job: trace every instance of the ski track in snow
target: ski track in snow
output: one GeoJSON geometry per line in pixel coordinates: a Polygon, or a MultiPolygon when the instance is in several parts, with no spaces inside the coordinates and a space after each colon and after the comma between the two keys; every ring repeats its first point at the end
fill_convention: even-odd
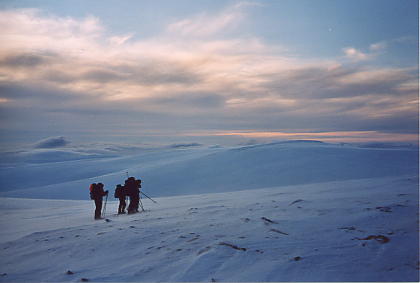
{"type": "Polygon", "coordinates": [[[143,200],[147,212],[130,215],[114,216],[118,203],[113,201],[108,203],[107,210],[111,222],[93,220],[94,204],[90,201],[40,200],[0,198],[1,225],[0,238],[0,282],[79,281],[83,278],[93,281],[231,281],[419,281],[418,234],[418,176],[400,176],[396,177],[343,181],[279,187],[245,191],[157,198],[158,204],[143,200]],[[384,244],[384,237],[390,241],[384,244]]]}

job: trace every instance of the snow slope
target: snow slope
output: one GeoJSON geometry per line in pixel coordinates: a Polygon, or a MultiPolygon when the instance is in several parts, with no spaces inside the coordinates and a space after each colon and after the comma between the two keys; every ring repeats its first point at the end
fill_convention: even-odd
{"type": "Polygon", "coordinates": [[[0,196],[11,197],[65,199],[88,199],[87,189],[90,183],[103,182],[106,188],[113,191],[116,185],[123,182],[126,177],[126,172],[143,180],[143,189],[151,196],[166,196],[230,191],[333,181],[418,174],[418,148],[362,148],[357,146],[328,144],[314,141],[295,141],[230,148],[211,148],[175,145],[170,147],[152,149],[107,147],[103,150],[78,148],[74,149],[38,149],[23,153],[7,153],[0,165],[0,196]],[[11,156],[20,157],[14,163],[11,156]],[[71,152],[70,157],[62,152],[71,152]],[[64,159],[58,163],[59,156],[64,159]]]}
{"type": "MultiPolygon", "coordinates": [[[[418,236],[418,174],[409,177],[388,177],[330,182],[221,193],[157,198],[158,205],[143,199],[147,212],[132,215],[110,216],[111,222],[93,220],[93,203],[89,201],[36,200],[5,198],[0,199],[1,226],[0,237],[0,282],[79,281],[83,278],[93,281],[112,281],[116,282],[137,281],[367,281],[419,281],[418,236]]],[[[117,202],[110,202],[107,209],[110,214],[116,211],[117,202]]]]}

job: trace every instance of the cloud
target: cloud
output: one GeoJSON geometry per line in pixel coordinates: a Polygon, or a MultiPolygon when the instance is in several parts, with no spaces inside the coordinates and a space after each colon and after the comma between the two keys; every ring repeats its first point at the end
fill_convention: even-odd
{"type": "Polygon", "coordinates": [[[59,137],[50,137],[39,141],[33,146],[36,148],[48,149],[55,148],[63,147],[69,144],[70,142],[65,137],[61,136],[59,137]]]}
{"type": "MultiPolygon", "coordinates": [[[[370,100],[374,97],[373,95],[388,97],[389,96],[399,96],[398,99],[403,100],[405,95],[410,93],[411,97],[415,92],[416,86],[408,83],[415,80],[416,75],[406,68],[383,68],[379,69],[360,67],[352,67],[340,66],[332,69],[325,67],[307,67],[295,69],[270,75],[268,80],[262,85],[275,96],[294,100],[308,99],[351,98],[361,96],[367,96],[370,100]]],[[[297,103],[289,103],[292,106],[297,103]]]]}
{"type": "Polygon", "coordinates": [[[0,59],[0,65],[2,65],[12,67],[30,67],[30,68],[45,64],[47,64],[49,60],[48,56],[46,56],[38,54],[22,53],[23,54],[14,54],[4,57],[0,59]]]}
{"type": "Polygon", "coordinates": [[[360,62],[374,59],[376,57],[382,53],[384,52],[387,47],[387,43],[384,41],[379,42],[373,43],[369,45],[368,51],[364,52],[359,49],[357,49],[353,47],[348,47],[341,49],[344,53],[346,58],[352,60],[350,61],[360,62]]]}
{"type": "Polygon", "coordinates": [[[234,5],[229,7],[217,14],[211,14],[203,13],[184,19],[175,22],[168,25],[166,31],[167,33],[176,35],[201,38],[211,36],[233,30],[238,27],[238,26],[245,17],[244,8],[251,6],[257,6],[259,3],[247,2],[239,2],[234,5]]]}
{"type": "Polygon", "coordinates": [[[23,9],[19,10],[6,10],[0,12],[0,40],[2,43],[2,49],[26,51],[26,52],[44,50],[55,50],[72,55],[76,54],[85,48],[97,47],[96,40],[101,36],[103,29],[98,19],[91,16],[85,18],[81,20],[77,20],[69,17],[63,18],[52,16],[43,16],[41,11],[36,9],[23,9]]]}
{"type": "Polygon", "coordinates": [[[418,113],[418,69],[385,67],[372,64],[378,54],[386,49],[386,42],[376,42],[362,50],[351,47],[343,48],[344,56],[325,59],[306,59],[290,53],[284,46],[272,45],[258,38],[233,33],[246,19],[246,8],[256,3],[241,2],[215,13],[204,13],[177,20],[160,33],[150,38],[134,38],[132,34],[108,34],[98,18],[92,17],[80,19],[55,17],[36,10],[22,10],[0,11],[0,60],[0,108],[3,121],[2,127],[8,127],[43,129],[58,128],[89,133],[104,132],[108,134],[154,133],[160,130],[181,135],[189,130],[224,128],[236,129],[311,128],[331,131],[336,129],[355,130],[362,128],[367,130],[401,128],[412,132],[416,125],[413,119],[418,113]]]}
{"type": "Polygon", "coordinates": [[[186,108],[200,109],[204,110],[216,108],[223,107],[225,102],[225,98],[217,94],[211,93],[189,92],[191,93],[185,92],[187,93],[182,93],[172,94],[168,96],[155,97],[145,101],[146,103],[150,103],[150,106],[154,105],[161,107],[168,107],[167,112],[172,112],[173,108],[181,108],[181,111],[189,111],[186,108]]]}
{"type": "Polygon", "coordinates": [[[362,61],[370,59],[372,55],[367,53],[365,53],[353,47],[347,47],[342,50],[347,58],[357,61],[362,61]]]}
{"type": "Polygon", "coordinates": [[[168,147],[173,148],[183,148],[198,147],[203,146],[202,144],[198,143],[193,142],[195,143],[179,144],[173,144],[168,147]]]}
{"type": "Polygon", "coordinates": [[[109,42],[112,44],[117,45],[122,45],[129,40],[135,35],[133,34],[129,34],[127,35],[116,36],[112,36],[109,38],[109,42]]]}
{"type": "Polygon", "coordinates": [[[377,42],[379,43],[374,43],[369,46],[369,49],[372,51],[379,51],[384,50],[387,46],[386,42],[377,42]]]}

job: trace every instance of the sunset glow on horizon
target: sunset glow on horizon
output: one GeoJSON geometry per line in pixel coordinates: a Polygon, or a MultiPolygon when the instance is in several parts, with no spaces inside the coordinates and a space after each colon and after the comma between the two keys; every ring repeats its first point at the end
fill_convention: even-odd
{"type": "Polygon", "coordinates": [[[405,134],[383,133],[372,131],[360,131],[338,132],[304,132],[297,133],[275,132],[254,132],[249,131],[245,132],[234,132],[218,133],[212,134],[218,136],[238,136],[257,139],[259,138],[268,139],[300,140],[316,140],[328,142],[354,142],[358,143],[363,142],[371,142],[375,141],[390,142],[415,142],[417,138],[417,134],[405,134]]]}

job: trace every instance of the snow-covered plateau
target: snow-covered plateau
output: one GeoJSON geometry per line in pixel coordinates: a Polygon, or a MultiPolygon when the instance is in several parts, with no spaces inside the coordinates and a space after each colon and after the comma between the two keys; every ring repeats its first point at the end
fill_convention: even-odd
{"type": "Polygon", "coordinates": [[[139,281],[147,282],[178,281],[248,281],[419,281],[419,201],[418,148],[371,148],[310,142],[293,142],[239,147],[235,148],[205,147],[150,149],[132,149],[125,151],[62,150],[58,154],[69,153],[64,161],[57,161],[56,150],[8,153],[1,164],[0,233],[0,282],[19,282],[106,281],[116,282],[139,281]],[[116,215],[118,203],[112,197],[107,201],[107,220],[93,220],[94,203],[89,200],[88,183],[102,181],[112,194],[115,185],[124,181],[126,171],[142,179],[144,192],[156,200],[157,205],[146,198],[141,200],[146,211],[131,215],[116,215]],[[23,184],[12,184],[19,174],[26,176],[23,184]],[[30,178],[37,185],[31,186],[30,178]]]}

